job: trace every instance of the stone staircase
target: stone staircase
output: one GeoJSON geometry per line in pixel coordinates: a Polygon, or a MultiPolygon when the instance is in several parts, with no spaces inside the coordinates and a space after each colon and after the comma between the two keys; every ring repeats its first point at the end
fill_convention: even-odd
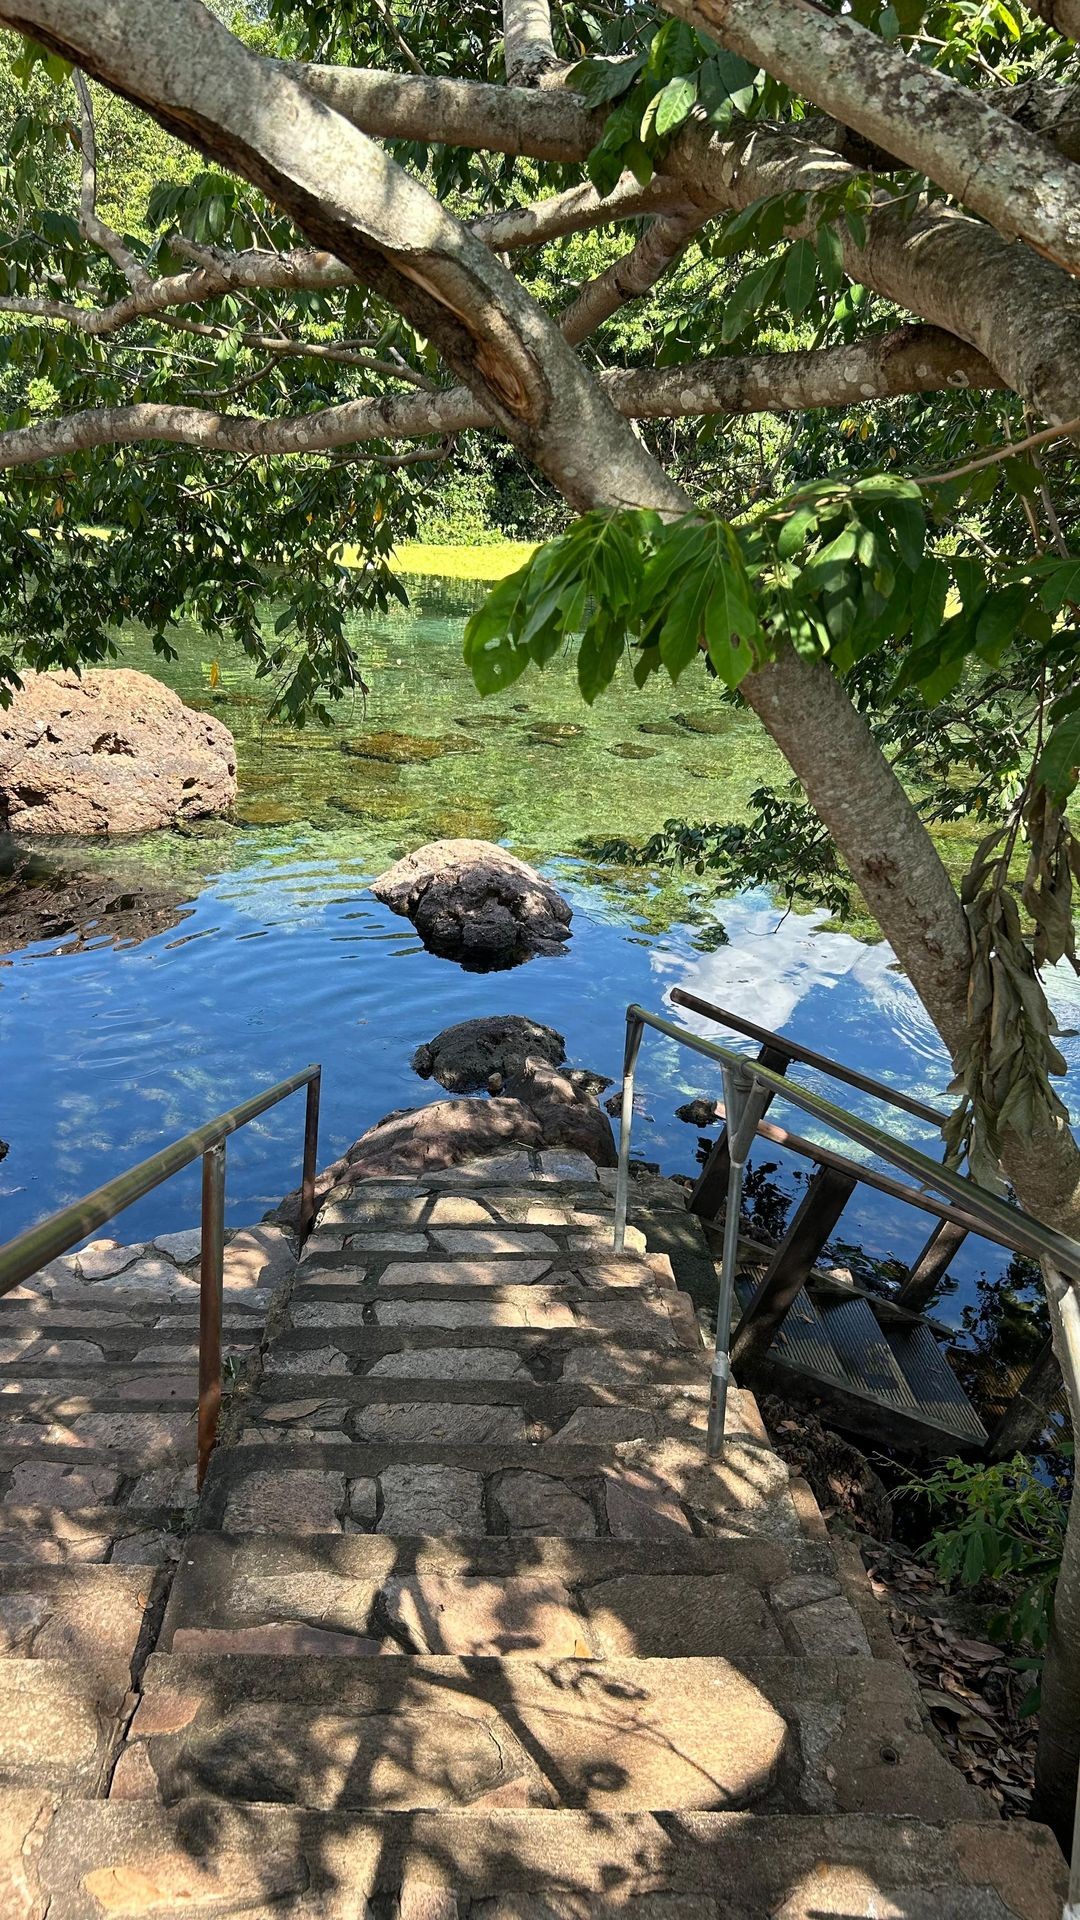
{"type": "Polygon", "coordinates": [[[1061,1856],[1043,1828],[1001,1821],[941,1753],[864,1581],[835,1559],[814,1502],[773,1452],[749,1394],[732,1393],[725,1462],[705,1462],[708,1366],[696,1315],[660,1246],[682,1243],[681,1196],[664,1182],[639,1182],[626,1255],[610,1254],[612,1184],[579,1156],[541,1154],[330,1193],[299,1263],[267,1238],[227,1294],[237,1369],[224,1434],[194,1516],[185,1477],[193,1448],[190,1270],[161,1275],[161,1242],[99,1279],[53,1271],[1,1309],[4,1497],[0,1618],[8,1658],[0,1667],[0,1915],[29,1920],[214,1914],[340,1920],[564,1920],[614,1912],[640,1920],[1057,1920],[1065,1893],[1061,1856]]]}

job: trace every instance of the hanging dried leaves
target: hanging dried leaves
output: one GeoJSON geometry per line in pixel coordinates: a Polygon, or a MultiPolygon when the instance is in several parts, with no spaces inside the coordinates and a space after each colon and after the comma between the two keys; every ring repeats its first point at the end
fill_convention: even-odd
{"type": "Polygon", "coordinates": [[[1017,900],[1007,884],[1008,844],[1002,853],[1003,829],[989,835],[979,846],[960,892],[972,945],[967,1034],[950,1090],[962,1098],[943,1130],[951,1162],[967,1155],[972,1176],[984,1186],[1001,1189],[1000,1163],[1003,1134],[1012,1129],[1029,1139],[1044,1126],[1067,1122],[1068,1112],[1049,1076],[1065,1074],[1068,1066],[1052,1037],[1058,1031],[1037,972],[1040,965],[1067,957],[1079,971],[1072,920],[1072,884],[1080,858],[1063,813],[1040,786],[1029,801],[1025,817],[1032,849],[1021,896],[1036,928],[1032,945],[1025,939],[1017,900]]]}

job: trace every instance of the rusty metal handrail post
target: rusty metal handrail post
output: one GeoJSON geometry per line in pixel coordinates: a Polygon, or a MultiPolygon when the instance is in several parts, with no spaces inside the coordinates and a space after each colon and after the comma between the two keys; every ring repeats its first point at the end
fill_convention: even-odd
{"type": "Polygon", "coordinates": [[[205,1151],[202,1163],[198,1434],[196,1487],[201,1490],[216,1440],[222,1395],[222,1338],[226,1148],[224,1140],[205,1151]]]}
{"type": "Polygon", "coordinates": [[[307,1084],[299,1227],[299,1238],[302,1247],[314,1221],[316,1206],[315,1183],[316,1178],[321,1085],[321,1067],[307,1084]]]}
{"type": "Polygon", "coordinates": [[[620,1253],[624,1250],[627,1219],[629,1168],[634,1090],[634,1074],[644,1032],[644,1023],[637,1015],[637,1008],[631,1008],[627,1011],[621,1108],[619,1148],[613,1245],[613,1252],[620,1253]]]}
{"type": "Polygon", "coordinates": [[[763,1111],[771,1096],[768,1090],[756,1087],[750,1075],[736,1066],[722,1065],[729,1154],[729,1165],[721,1266],[711,1378],[707,1438],[707,1457],[714,1461],[723,1457],[727,1399],[731,1374],[730,1349],[745,1167],[763,1111]]]}

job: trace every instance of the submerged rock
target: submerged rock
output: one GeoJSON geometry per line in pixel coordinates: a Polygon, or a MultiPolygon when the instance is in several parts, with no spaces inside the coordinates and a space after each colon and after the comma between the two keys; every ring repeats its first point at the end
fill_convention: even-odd
{"type": "Polygon", "coordinates": [[[187,708],[176,693],[149,676],[129,669],[96,669],[82,673],[27,673],[7,712],[0,713],[0,828],[19,833],[92,835],[139,833],[230,808],[236,796],[236,751],[232,734],[216,717],[187,708]]]}
{"type": "Polygon", "coordinates": [[[136,870],[126,871],[83,870],[56,854],[25,850],[9,843],[0,850],[0,954],[10,954],[42,941],[62,941],[67,952],[79,952],[108,943],[116,947],[134,946],[153,935],[175,929],[194,911],[189,893],[163,885],[155,875],[136,870]]]}
{"type": "Polygon", "coordinates": [[[493,1075],[499,1075],[504,1083],[521,1074],[530,1055],[552,1066],[562,1066],[566,1058],[564,1037],[554,1030],[518,1014],[471,1019],[448,1027],[415,1051],[411,1065],[421,1078],[435,1078],[441,1086],[454,1093],[470,1093],[486,1089],[493,1075]]]}
{"type": "Polygon", "coordinates": [[[473,970],[495,970],[514,966],[536,954],[557,954],[569,937],[572,910],[552,886],[519,859],[492,843],[470,839],[448,839],[428,843],[398,862],[371,885],[377,899],[410,919],[427,949],[473,970]]]}
{"type": "Polygon", "coordinates": [[[696,1098],[675,1109],[675,1118],[699,1128],[709,1127],[717,1123],[720,1117],[717,1102],[703,1098],[696,1098]]]}
{"type": "Polygon", "coordinates": [[[733,723],[733,715],[727,712],[702,715],[682,713],[675,714],[673,718],[684,731],[697,735],[714,736],[721,735],[729,731],[733,723]]]}
{"type": "Polygon", "coordinates": [[[611,745],[607,750],[611,755],[628,760],[641,761],[657,757],[659,750],[639,743],[629,742],[619,742],[611,745]]]}
{"type": "Polygon", "coordinates": [[[680,730],[675,724],[669,721],[662,721],[658,722],[639,722],[638,732],[648,735],[666,737],[678,737],[680,730]]]}
{"type": "Polygon", "coordinates": [[[426,763],[449,754],[480,751],[480,743],[465,736],[448,736],[429,738],[391,731],[384,731],[349,739],[341,744],[341,752],[357,758],[397,766],[401,765],[426,763]]]}
{"type": "Polygon", "coordinates": [[[564,745],[584,734],[584,728],[578,723],[536,722],[530,726],[527,737],[531,743],[541,745],[564,745]]]}

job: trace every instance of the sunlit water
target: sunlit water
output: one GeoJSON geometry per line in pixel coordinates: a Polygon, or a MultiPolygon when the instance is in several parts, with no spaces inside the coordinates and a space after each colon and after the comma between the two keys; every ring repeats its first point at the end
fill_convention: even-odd
{"type": "MultiPolygon", "coordinates": [[[[696,885],[652,890],[636,877],[601,873],[575,850],[584,837],[642,836],[668,817],[738,818],[753,787],[783,770],[750,716],[724,708],[704,674],[637,692],[628,675],[591,713],[581,705],[568,661],[480,706],[460,660],[461,621],[473,593],[429,584],[410,609],[360,632],[370,697],[338,715],[335,729],[298,734],[265,721],[266,697],[240,657],[217,659],[223,697],[210,694],[211,655],[196,634],[187,637],[178,663],[160,671],[194,704],[213,707],[237,734],[242,782],[236,822],[119,845],[56,850],[84,873],[126,877],[158,911],[153,931],[108,916],[74,934],[31,941],[0,961],[0,1134],[11,1146],[0,1168],[0,1237],[7,1238],[218,1111],[313,1059],[324,1063],[321,1158],[329,1160],[386,1112],[439,1096],[410,1071],[411,1052],[445,1025],[476,1014],[522,1012],[561,1030],[572,1062],[618,1076],[627,1001],[656,1006],[679,984],[925,1098],[943,1100],[948,1070],[933,1029],[886,948],[821,928],[822,915],[785,914],[763,893],[716,901],[696,885]],[[475,975],[425,953],[406,922],[375,902],[366,884],[393,856],[424,839],[450,833],[499,838],[542,865],[572,900],[575,921],[567,953],[499,974],[475,975]],[[395,764],[342,750],[383,731],[415,737],[391,750],[429,755],[395,764]]],[[[688,1097],[720,1091],[706,1064],[653,1034],[642,1050],[635,1149],[670,1172],[693,1172],[698,1135],[673,1115],[688,1097]]],[[[237,1224],[260,1217],[297,1179],[303,1112],[301,1095],[229,1141],[228,1220],[237,1224]]],[[[838,1235],[876,1254],[913,1258],[930,1223],[906,1209],[867,1194],[852,1201],[838,1235]]],[[[129,1210],[112,1230],[129,1240],[192,1223],[198,1207],[194,1168],[129,1210]]],[[[972,1241],[957,1266],[964,1282],[945,1310],[955,1320],[978,1272],[999,1270],[994,1250],[972,1241]]],[[[1068,979],[1053,982],[1064,1025],[1071,1026],[1068,979]]],[[[124,657],[149,667],[150,650],[133,637],[124,657]]],[[[814,1130],[789,1107],[775,1116],[804,1133],[814,1130]]],[[[1063,1040],[1070,1065],[1080,1062],[1080,1040],[1063,1040]]]]}

